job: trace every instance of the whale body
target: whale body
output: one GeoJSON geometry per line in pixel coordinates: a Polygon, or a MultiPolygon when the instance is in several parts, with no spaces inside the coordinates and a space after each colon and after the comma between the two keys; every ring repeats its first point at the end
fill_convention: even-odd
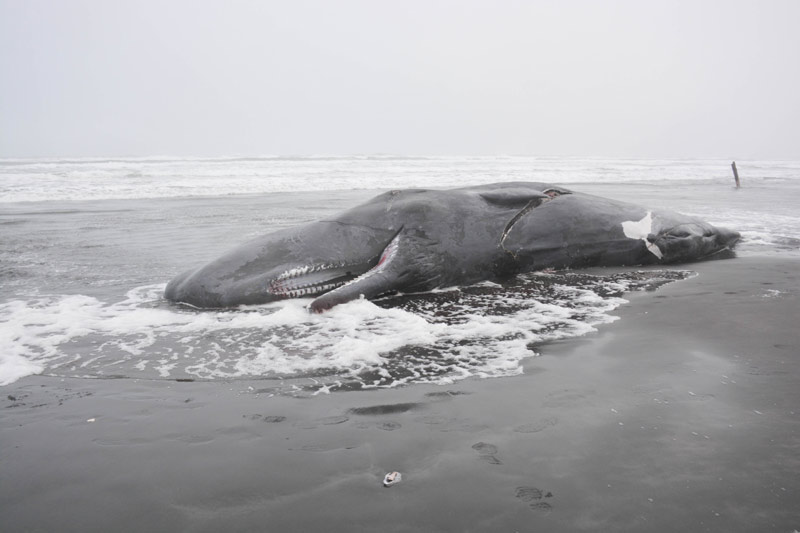
{"type": "Polygon", "coordinates": [[[512,182],[445,190],[410,189],[389,191],[332,218],[276,231],[249,241],[204,266],[182,273],[167,283],[165,298],[205,309],[264,303],[287,298],[314,297],[309,308],[318,312],[360,297],[373,298],[392,292],[416,292],[506,278],[515,274],[549,268],[571,268],[679,263],[703,259],[733,248],[740,233],[711,225],[699,219],[666,210],[652,210],[633,204],[578,192],[552,184],[528,182],[512,182]]]}

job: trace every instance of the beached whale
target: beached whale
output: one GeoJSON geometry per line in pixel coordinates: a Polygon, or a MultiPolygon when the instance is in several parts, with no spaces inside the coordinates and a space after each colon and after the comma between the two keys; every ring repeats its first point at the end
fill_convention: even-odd
{"type": "Polygon", "coordinates": [[[165,298],[203,308],[211,308],[264,303],[286,298],[315,297],[309,308],[317,312],[360,297],[372,298],[391,292],[416,292],[503,278],[544,268],[568,268],[684,262],[701,259],[731,248],[740,237],[737,232],[715,227],[699,219],[664,210],[651,210],[636,205],[573,191],[545,183],[513,182],[447,190],[398,190],[387,192],[332,218],[267,234],[244,244],[211,263],[177,276],[166,286],[165,298]]]}

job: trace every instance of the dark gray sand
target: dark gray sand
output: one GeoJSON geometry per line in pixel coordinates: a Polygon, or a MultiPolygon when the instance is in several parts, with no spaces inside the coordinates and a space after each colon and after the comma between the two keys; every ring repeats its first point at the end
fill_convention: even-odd
{"type": "Polygon", "coordinates": [[[32,376],[2,389],[0,416],[0,530],[5,531],[748,531],[800,531],[800,260],[743,258],[690,265],[700,275],[650,292],[627,295],[631,303],[616,310],[621,319],[588,336],[539,347],[543,356],[527,360],[525,374],[514,378],[463,381],[450,387],[411,386],[395,390],[337,393],[309,398],[270,396],[259,381],[199,382],[64,379],[32,376]],[[402,482],[387,489],[381,485],[384,474],[401,471],[402,482]]]}

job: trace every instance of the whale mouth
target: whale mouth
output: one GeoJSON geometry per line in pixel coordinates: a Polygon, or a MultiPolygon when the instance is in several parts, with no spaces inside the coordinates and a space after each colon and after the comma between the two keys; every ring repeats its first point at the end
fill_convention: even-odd
{"type": "Polygon", "coordinates": [[[268,284],[267,291],[280,298],[296,298],[319,295],[333,290],[343,286],[367,272],[378,264],[379,257],[377,256],[367,261],[355,263],[342,263],[311,265],[305,265],[293,268],[282,273],[268,284]]]}
{"type": "Polygon", "coordinates": [[[268,293],[278,298],[294,298],[320,296],[348,286],[361,284],[372,275],[386,268],[397,253],[399,236],[403,229],[402,225],[385,246],[377,253],[368,259],[361,261],[341,262],[311,265],[302,265],[288,269],[268,283],[267,288],[268,293]]]}

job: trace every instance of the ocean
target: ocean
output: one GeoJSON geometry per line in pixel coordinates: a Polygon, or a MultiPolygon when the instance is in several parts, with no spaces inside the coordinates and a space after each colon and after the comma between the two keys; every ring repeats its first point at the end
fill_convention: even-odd
{"type": "Polygon", "coordinates": [[[247,239],[284,227],[300,224],[347,209],[387,189],[415,187],[448,188],[504,181],[543,181],[656,208],[673,209],[742,232],[738,256],[800,256],[800,161],[738,161],[742,189],[735,189],[729,160],[622,160],[589,158],[487,157],[400,157],[387,155],[342,157],[4,159],[0,168],[0,385],[33,374],[68,377],[167,380],[262,380],[264,392],[301,395],[419,383],[448,383],[467,378],[495,378],[522,373],[522,360],[536,355],[541,343],[587,334],[617,319],[613,312],[631,291],[646,290],[693,275],[689,264],[666,268],[547,272],[533,273],[505,283],[450,288],[428,294],[344,304],[322,315],[309,314],[304,299],[229,310],[194,310],[168,303],[161,295],[166,282],[176,274],[210,260],[247,239]]]}

